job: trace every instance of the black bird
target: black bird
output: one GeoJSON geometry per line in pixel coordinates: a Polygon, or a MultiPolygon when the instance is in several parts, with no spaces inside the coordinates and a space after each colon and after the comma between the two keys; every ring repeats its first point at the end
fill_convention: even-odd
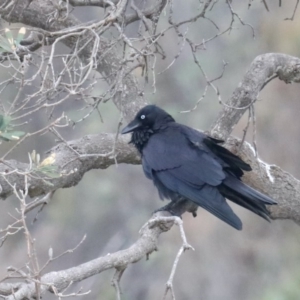
{"type": "Polygon", "coordinates": [[[250,171],[251,167],[237,156],[220,145],[223,141],[215,139],[189,127],[175,122],[172,116],[160,108],[154,105],[147,105],[138,112],[134,119],[122,130],[122,134],[132,132],[131,141],[141,154],[143,169],[147,178],[151,179],[158,190],[160,197],[170,199],[171,203],[160,210],[169,210],[172,214],[172,206],[179,201],[190,201],[205,209],[228,224],[239,230],[242,230],[242,223],[225,200],[226,198],[269,221],[269,213],[265,205],[277,204],[274,200],[243,183],[241,179],[244,171],[250,171]]]}

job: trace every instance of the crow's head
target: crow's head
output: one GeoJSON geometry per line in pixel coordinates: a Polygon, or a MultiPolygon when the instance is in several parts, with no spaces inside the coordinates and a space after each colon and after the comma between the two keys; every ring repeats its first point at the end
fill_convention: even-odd
{"type": "Polygon", "coordinates": [[[136,115],[134,119],[121,131],[122,135],[127,133],[146,129],[155,130],[161,127],[161,126],[170,122],[174,122],[175,120],[166,112],[160,108],[154,105],[148,105],[144,107],[136,114],[136,115]]]}

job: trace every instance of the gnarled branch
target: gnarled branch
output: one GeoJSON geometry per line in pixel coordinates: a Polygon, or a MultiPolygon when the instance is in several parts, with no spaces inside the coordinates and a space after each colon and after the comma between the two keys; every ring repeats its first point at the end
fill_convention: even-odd
{"type": "Polygon", "coordinates": [[[277,75],[279,79],[284,81],[285,83],[300,82],[300,59],[289,55],[277,53],[268,53],[257,56],[251,64],[249,69],[240,83],[233,93],[232,97],[224,104],[221,112],[211,127],[211,135],[226,140],[231,133],[234,127],[238,122],[244,113],[257,99],[259,93],[265,85],[266,82],[275,75],[277,75]]]}

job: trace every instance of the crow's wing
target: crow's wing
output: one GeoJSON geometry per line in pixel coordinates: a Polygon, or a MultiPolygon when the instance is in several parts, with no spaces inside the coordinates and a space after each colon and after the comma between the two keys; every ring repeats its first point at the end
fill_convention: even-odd
{"type": "Polygon", "coordinates": [[[157,187],[160,193],[164,195],[169,196],[165,189],[166,188],[190,200],[211,213],[228,224],[239,230],[243,229],[242,228],[242,222],[233,211],[226,201],[224,197],[220,193],[216,187],[206,184],[205,183],[200,190],[179,180],[173,174],[175,170],[167,170],[163,171],[153,172],[153,179],[154,183],[157,187]],[[159,185],[163,185],[163,189],[159,189],[159,185]]]}
{"type": "Polygon", "coordinates": [[[238,229],[242,229],[242,224],[240,220],[234,213],[216,187],[225,179],[225,174],[222,166],[215,156],[203,142],[204,135],[200,135],[196,141],[192,141],[184,132],[187,128],[175,123],[177,126],[171,126],[162,131],[155,134],[151,137],[143,150],[143,156],[142,158],[144,171],[147,177],[153,180],[161,195],[171,198],[172,192],[179,194],[186,198],[191,200],[232,226],[238,229]]]}
{"type": "Polygon", "coordinates": [[[151,137],[143,150],[143,157],[142,157],[145,173],[147,177],[151,176],[151,170],[157,171],[170,170],[175,170],[176,178],[194,186],[198,186],[200,188],[206,183],[215,186],[219,185],[224,180],[225,176],[222,166],[219,161],[215,159],[214,154],[203,143],[200,136],[196,143],[192,142],[182,131],[183,126],[175,123],[178,126],[171,126],[166,129],[151,136],[151,137]]]}
{"type": "Polygon", "coordinates": [[[239,157],[228,150],[224,147],[218,144],[225,142],[208,136],[203,133],[191,128],[184,125],[181,125],[182,132],[186,135],[187,139],[193,144],[198,146],[199,148],[208,149],[214,157],[225,169],[239,178],[243,175],[243,171],[252,171],[251,166],[245,162],[239,157]],[[199,143],[199,138],[203,142],[199,143]]]}

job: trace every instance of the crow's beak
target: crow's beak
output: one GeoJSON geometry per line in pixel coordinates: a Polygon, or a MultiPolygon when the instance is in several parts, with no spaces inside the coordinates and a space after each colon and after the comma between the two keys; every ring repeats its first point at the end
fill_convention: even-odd
{"type": "Polygon", "coordinates": [[[131,132],[140,127],[142,125],[136,120],[131,121],[124,129],[123,127],[123,130],[121,132],[121,134],[126,134],[131,132]]]}

